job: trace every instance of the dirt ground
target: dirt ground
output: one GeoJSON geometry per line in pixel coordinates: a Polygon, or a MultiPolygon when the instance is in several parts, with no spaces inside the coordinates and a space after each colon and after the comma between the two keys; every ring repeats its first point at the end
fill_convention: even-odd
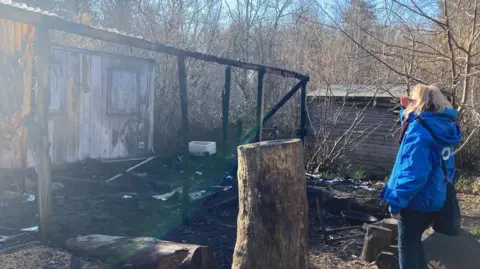
{"type": "MultiPolygon", "coordinates": [[[[182,174],[162,171],[167,169],[174,170],[171,166],[157,164],[136,172],[162,184],[147,180],[142,184],[129,184],[127,179],[123,178],[111,185],[99,184],[116,173],[104,174],[81,174],[82,178],[97,182],[91,186],[92,182],[63,181],[64,189],[54,192],[54,218],[57,230],[51,247],[36,246],[6,254],[0,255],[0,269],[111,269],[103,263],[82,257],[73,256],[62,249],[62,241],[77,235],[100,234],[123,236],[149,236],[171,241],[203,245],[209,246],[216,255],[222,269],[230,268],[235,244],[236,230],[235,226],[238,209],[238,204],[233,202],[217,205],[235,196],[234,191],[221,191],[191,208],[191,217],[186,225],[180,222],[179,195],[166,201],[154,199],[152,195],[161,194],[174,189],[181,183],[182,174]]],[[[363,245],[363,238],[345,240],[325,245],[319,229],[315,208],[310,208],[310,235],[309,269],[349,269],[372,268],[372,266],[363,262],[358,259],[363,245]]],[[[1,228],[18,229],[38,225],[38,214],[35,203],[30,203],[22,200],[1,200],[0,234],[10,236],[1,228]]],[[[480,226],[480,196],[459,195],[464,217],[464,228],[475,231],[480,226]]],[[[200,183],[195,186],[198,190],[214,185],[226,183],[216,179],[222,178],[225,170],[213,171],[204,165],[199,167],[196,180],[200,183]]],[[[343,219],[337,215],[327,215],[327,226],[336,227],[343,227],[343,219]]],[[[26,241],[38,240],[29,234],[20,238],[26,241]]],[[[360,231],[350,231],[339,236],[352,235],[360,231]]],[[[0,241],[0,254],[4,247],[0,241]]],[[[91,167],[82,170],[90,171],[91,167]]]]}
{"type": "MultiPolygon", "coordinates": [[[[339,243],[338,246],[325,246],[322,241],[312,238],[310,242],[309,261],[309,269],[372,269],[372,265],[366,263],[358,259],[363,245],[363,239],[352,240],[339,243]]],[[[462,225],[464,229],[472,233],[480,240],[480,196],[464,194],[458,194],[458,197],[460,204],[463,217],[463,221],[462,225]]]]}

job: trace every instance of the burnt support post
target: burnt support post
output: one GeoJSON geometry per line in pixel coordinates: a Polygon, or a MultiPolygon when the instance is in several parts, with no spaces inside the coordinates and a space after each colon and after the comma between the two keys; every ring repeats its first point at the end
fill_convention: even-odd
{"type": "Polygon", "coordinates": [[[48,242],[52,229],[51,225],[52,205],[51,174],[51,162],[49,154],[49,148],[50,144],[48,138],[48,112],[50,100],[49,99],[49,81],[50,41],[48,29],[41,27],[36,27],[37,47],[37,52],[36,50],[37,60],[36,66],[37,72],[36,115],[37,128],[37,136],[34,138],[35,142],[36,168],[38,176],[38,196],[41,238],[43,242],[48,242]]]}
{"type": "MultiPolygon", "coordinates": [[[[264,117],[263,120],[263,124],[265,124],[270,118],[274,116],[277,111],[296,93],[301,88],[303,81],[300,81],[270,110],[264,117]]],[[[244,141],[248,139],[247,143],[248,143],[252,142],[252,138],[257,138],[252,135],[256,134],[256,128],[250,131],[249,131],[247,135],[243,138],[242,137],[242,141],[244,141]]]]}
{"type": "Polygon", "coordinates": [[[306,135],[307,111],[306,108],[306,90],[307,92],[306,84],[307,86],[307,81],[303,81],[301,88],[300,108],[300,119],[299,136],[303,143],[306,135]]]}
{"type": "Polygon", "coordinates": [[[263,122],[264,106],[264,98],[263,83],[264,79],[265,71],[262,70],[258,72],[258,76],[257,95],[257,100],[256,121],[256,126],[257,128],[255,140],[258,142],[261,141],[262,135],[263,122]]]}
{"type": "Polygon", "coordinates": [[[179,55],[177,59],[178,61],[178,68],[179,90],[181,108],[182,126],[182,133],[183,137],[182,142],[182,151],[185,156],[185,168],[187,172],[187,176],[186,174],[183,181],[182,204],[182,220],[186,221],[188,217],[188,211],[190,202],[189,197],[190,183],[189,172],[189,150],[188,152],[189,135],[188,105],[187,88],[187,79],[185,63],[185,58],[183,55],[179,55]]]}
{"type": "Polygon", "coordinates": [[[229,114],[230,93],[231,77],[231,68],[232,67],[228,66],[225,71],[225,85],[224,89],[222,93],[222,104],[223,126],[223,154],[226,155],[228,151],[228,136],[229,114]]]}
{"type": "Polygon", "coordinates": [[[236,128],[236,137],[237,141],[236,146],[240,146],[238,145],[242,144],[242,140],[243,126],[243,121],[241,119],[237,119],[236,128]]]}

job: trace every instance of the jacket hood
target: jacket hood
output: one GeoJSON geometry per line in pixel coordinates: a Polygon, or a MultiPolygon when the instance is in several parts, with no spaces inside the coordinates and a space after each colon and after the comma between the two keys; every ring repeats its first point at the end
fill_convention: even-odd
{"type": "Polygon", "coordinates": [[[437,137],[438,141],[436,141],[439,145],[443,147],[450,146],[454,146],[460,143],[462,139],[461,131],[459,126],[456,121],[457,119],[457,114],[456,110],[449,108],[439,113],[429,112],[428,111],[421,113],[421,116],[430,127],[437,137]]]}

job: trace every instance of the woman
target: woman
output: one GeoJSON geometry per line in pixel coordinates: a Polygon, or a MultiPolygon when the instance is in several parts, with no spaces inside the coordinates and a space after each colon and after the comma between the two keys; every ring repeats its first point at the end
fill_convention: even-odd
{"type": "Polygon", "coordinates": [[[443,158],[450,181],[454,178],[454,160],[453,149],[461,140],[461,132],[456,122],[457,114],[445,97],[436,86],[416,85],[410,96],[401,98],[402,111],[401,116],[403,129],[399,150],[391,176],[387,185],[381,194],[381,198],[389,204],[389,210],[392,217],[399,220],[399,260],[401,269],[423,269],[427,268],[421,237],[423,233],[431,224],[436,214],[444,205],[446,198],[446,177],[442,165],[443,158]],[[425,123],[429,126],[435,135],[435,140],[427,129],[419,123],[417,117],[421,117],[425,123]]]}

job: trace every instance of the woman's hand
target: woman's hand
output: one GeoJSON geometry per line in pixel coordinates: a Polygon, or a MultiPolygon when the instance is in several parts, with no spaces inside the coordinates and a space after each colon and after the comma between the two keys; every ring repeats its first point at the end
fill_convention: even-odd
{"type": "Polygon", "coordinates": [[[391,213],[391,217],[394,219],[399,220],[400,216],[398,213],[396,214],[391,213]]]}
{"type": "Polygon", "coordinates": [[[403,107],[407,107],[409,104],[409,96],[403,95],[405,96],[401,96],[400,99],[400,105],[403,107]]]}

